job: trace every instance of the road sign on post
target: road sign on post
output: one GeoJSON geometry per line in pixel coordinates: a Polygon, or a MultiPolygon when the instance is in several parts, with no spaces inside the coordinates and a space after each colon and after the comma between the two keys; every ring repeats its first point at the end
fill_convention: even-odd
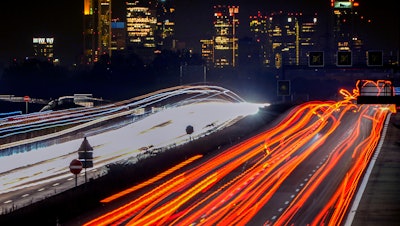
{"type": "Polygon", "coordinates": [[[70,168],[70,172],[74,174],[79,174],[81,171],[83,167],[81,161],[77,160],[79,159],[75,159],[71,161],[69,168],[70,168]]]}
{"type": "Polygon", "coordinates": [[[26,114],[28,114],[28,102],[30,101],[30,97],[28,96],[24,96],[24,100],[26,104],[26,114]]]}
{"type": "Polygon", "coordinates": [[[81,171],[83,167],[82,164],[82,162],[77,159],[73,159],[70,164],[69,167],[71,173],[75,174],[75,186],[77,186],[77,176],[81,171]]]}
{"type": "Polygon", "coordinates": [[[89,143],[86,137],[85,137],[79,149],[78,150],[78,159],[82,162],[83,168],[89,168],[93,167],[93,149],[89,143]]]}
{"type": "Polygon", "coordinates": [[[85,137],[79,149],[78,150],[78,158],[82,163],[83,167],[85,170],[85,182],[87,182],[87,179],[86,168],[92,168],[93,166],[93,149],[89,143],[86,137],[85,137]]]}

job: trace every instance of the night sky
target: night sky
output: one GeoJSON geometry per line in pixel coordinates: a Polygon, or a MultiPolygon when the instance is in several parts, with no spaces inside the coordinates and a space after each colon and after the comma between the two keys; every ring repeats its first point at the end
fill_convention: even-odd
{"type": "MultiPolygon", "coordinates": [[[[21,58],[32,54],[32,36],[55,36],[55,56],[61,59],[64,63],[69,64],[73,62],[78,58],[82,48],[82,18],[83,0],[36,0],[34,1],[8,1],[2,8],[0,18],[2,22],[2,31],[0,49],[0,63],[3,64],[13,57],[21,58]]],[[[176,39],[186,42],[188,48],[193,48],[197,51],[200,47],[199,40],[209,38],[212,31],[212,6],[219,3],[227,5],[240,5],[239,17],[240,23],[239,32],[239,38],[248,35],[248,16],[257,14],[258,9],[262,12],[271,12],[281,10],[309,12],[316,12],[320,15],[326,15],[329,8],[329,0],[238,0],[228,1],[194,0],[176,0],[176,39]]],[[[399,36],[400,7],[392,1],[386,3],[383,1],[359,0],[360,13],[373,20],[368,38],[376,42],[380,40],[384,42],[386,46],[372,46],[372,48],[383,49],[398,49],[400,41],[399,36]]],[[[113,0],[113,15],[124,12],[114,7],[123,6],[125,0],[113,0]]]]}

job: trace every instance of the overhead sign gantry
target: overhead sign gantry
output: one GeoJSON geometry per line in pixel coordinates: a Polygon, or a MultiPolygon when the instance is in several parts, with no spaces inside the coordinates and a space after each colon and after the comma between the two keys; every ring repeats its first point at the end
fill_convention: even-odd
{"type": "Polygon", "coordinates": [[[357,97],[357,104],[393,104],[400,105],[400,96],[396,96],[395,88],[393,84],[390,80],[357,80],[357,89],[359,90],[359,94],[357,97]]]}

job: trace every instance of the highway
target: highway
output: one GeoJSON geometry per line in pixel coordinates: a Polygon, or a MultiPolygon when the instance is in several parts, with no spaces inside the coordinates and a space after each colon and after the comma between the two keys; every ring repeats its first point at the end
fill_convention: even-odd
{"type": "Polygon", "coordinates": [[[83,137],[46,146],[40,144],[50,138],[55,140],[64,133],[84,130],[89,144],[93,147],[94,167],[81,172],[79,176],[78,184],[85,183],[85,180],[102,176],[107,173],[107,165],[116,162],[138,161],[139,158],[144,158],[202,137],[229,126],[247,115],[256,113],[264,104],[258,104],[246,103],[229,91],[218,87],[197,86],[193,87],[177,87],[173,89],[160,91],[119,103],[95,108],[79,108],[62,111],[48,112],[19,116],[12,116],[13,120],[7,119],[3,120],[2,132],[6,137],[8,129],[15,128],[18,133],[26,133],[27,128],[35,127],[40,130],[52,125],[58,126],[66,121],[73,122],[74,126],[69,127],[56,133],[46,134],[32,138],[1,145],[10,149],[14,146],[19,151],[18,145],[35,142],[35,148],[22,152],[3,154],[0,158],[0,206],[3,213],[28,205],[71,188],[75,187],[74,176],[69,171],[69,163],[78,157],[77,151],[83,141],[83,137]],[[117,118],[126,118],[128,115],[130,120],[118,120],[107,123],[93,129],[93,122],[102,122],[117,118]],[[193,133],[187,134],[185,129],[190,124],[194,129],[193,133]],[[149,112],[138,112],[138,106],[142,109],[149,107],[149,112]]]}
{"type": "Polygon", "coordinates": [[[390,111],[387,106],[373,105],[356,105],[352,97],[348,96],[342,101],[314,101],[305,103],[296,107],[289,112],[275,125],[247,140],[220,153],[214,157],[194,156],[190,166],[184,167],[188,163],[184,162],[147,181],[100,200],[105,205],[113,206],[112,210],[100,214],[96,212],[91,220],[87,221],[84,225],[254,225],[340,225],[344,223],[349,208],[361,179],[379,141],[384,122],[390,111]],[[125,199],[122,205],[114,207],[113,203],[129,194],[137,192],[146,187],[146,191],[133,200],[125,199]]]}
{"type": "MultiPolygon", "coordinates": [[[[393,110],[393,105],[364,105],[356,104],[357,89],[351,93],[341,89],[343,100],[331,101],[311,101],[298,105],[281,115],[272,123],[266,125],[264,130],[233,146],[206,156],[195,155],[147,180],[98,200],[102,208],[90,210],[70,221],[72,225],[268,225],[352,225],[348,213],[370,161],[378,146],[385,123],[393,110]]],[[[128,117],[132,122],[125,125],[112,126],[108,123],[94,129],[84,123],[80,125],[79,131],[88,129],[87,138],[95,153],[95,167],[88,170],[89,177],[95,178],[107,173],[107,164],[114,162],[135,162],[142,157],[149,156],[209,135],[218,130],[222,130],[269,104],[253,104],[247,103],[223,88],[207,87],[180,87],[169,90],[176,94],[164,96],[165,92],[154,93],[145,97],[157,96],[174,97],[168,101],[152,103],[149,112],[140,118],[128,117]],[[191,90],[189,97],[175,98],[187,89],[191,90]],[[195,129],[193,134],[186,134],[186,125],[192,125],[195,129]],[[197,94],[192,95],[195,88],[197,94]]],[[[19,158],[17,154],[1,156],[0,161],[0,181],[6,192],[0,195],[3,214],[17,206],[30,204],[35,196],[41,199],[74,186],[73,177],[68,171],[68,163],[77,156],[77,150],[83,138],[23,153],[26,158],[19,158]],[[50,150],[52,146],[58,148],[38,154],[40,150],[50,150]],[[18,167],[13,166],[21,160],[26,161],[18,167]],[[26,174],[12,175],[20,171],[26,174]],[[55,173],[63,171],[64,176],[55,173]],[[35,180],[36,175],[41,179],[35,180]]],[[[101,121],[119,114],[127,115],[121,112],[101,117],[101,121]]],[[[142,97],[135,100],[124,101],[122,105],[134,102],[142,97]]],[[[85,183],[81,173],[79,184],[85,183]]]]}
{"type": "MultiPolygon", "coordinates": [[[[172,87],[118,102],[93,108],[78,108],[56,111],[47,111],[15,116],[4,117],[0,119],[0,150],[11,148],[34,141],[43,140],[45,135],[47,135],[46,139],[51,138],[87,127],[92,126],[93,122],[98,123],[130,115],[137,116],[150,114],[163,108],[167,108],[206,101],[228,102],[232,103],[245,102],[244,100],[234,93],[221,87],[203,85],[205,86],[182,86],[172,87]],[[54,135],[49,136],[50,133],[54,135]]],[[[0,155],[5,155],[4,150],[0,155]]]]}

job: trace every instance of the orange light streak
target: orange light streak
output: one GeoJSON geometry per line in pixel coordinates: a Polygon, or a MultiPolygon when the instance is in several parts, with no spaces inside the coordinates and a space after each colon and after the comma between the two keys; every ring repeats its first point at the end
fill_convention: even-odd
{"type": "Polygon", "coordinates": [[[157,181],[178,170],[192,162],[202,157],[202,155],[196,155],[175,166],[160,174],[142,183],[125,190],[115,194],[100,201],[102,203],[107,203],[126,195],[144,187],[157,181]]]}
{"type": "MultiPolygon", "coordinates": [[[[383,122],[388,113],[388,109],[363,105],[355,105],[354,101],[359,93],[359,89],[354,89],[352,94],[344,89],[339,92],[343,95],[343,101],[311,101],[295,107],[287,114],[286,118],[269,129],[226,150],[202,163],[192,167],[183,174],[171,178],[127,205],[110,212],[85,225],[122,224],[127,221],[129,225],[233,225],[247,225],[263,207],[275,196],[282,185],[300,165],[319,152],[328,139],[336,133],[339,143],[327,153],[327,158],[311,176],[285,209],[275,221],[267,221],[266,224],[287,225],[294,224],[313,196],[337,170],[339,164],[348,159],[348,168],[339,171],[344,173],[335,175],[343,180],[335,184],[330,196],[309,225],[337,225],[341,224],[357,188],[360,179],[372,155],[379,140],[383,122]],[[365,139],[366,129],[366,125],[371,125],[371,130],[365,139]],[[343,127],[347,132],[342,134],[337,130],[343,127]],[[345,126],[343,122],[352,122],[345,126]]],[[[177,166],[175,170],[168,171],[148,181],[132,187],[130,192],[159,180],[181,168],[177,166]]],[[[114,197],[120,197],[127,193],[121,192],[114,197]]]]}

